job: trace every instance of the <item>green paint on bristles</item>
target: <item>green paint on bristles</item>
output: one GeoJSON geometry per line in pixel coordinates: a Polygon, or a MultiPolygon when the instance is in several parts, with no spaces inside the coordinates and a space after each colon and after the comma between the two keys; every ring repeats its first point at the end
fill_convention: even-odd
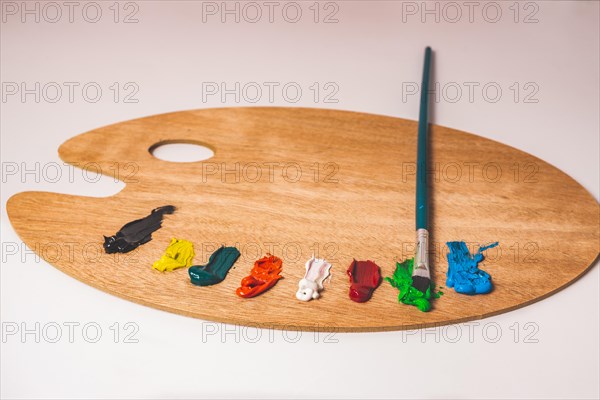
{"type": "Polygon", "coordinates": [[[417,289],[412,286],[412,275],[414,262],[414,258],[411,258],[396,264],[396,269],[392,277],[386,277],[385,280],[400,291],[398,298],[398,301],[405,304],[416,306],[420,311],[425,312],[429,311],[431,308],[431,304],[430,300],[433,298],[438,298],[444,293],[440,291],[432,293],[432,288],[436,288],[432,283],[425,293],[417,289]]]}

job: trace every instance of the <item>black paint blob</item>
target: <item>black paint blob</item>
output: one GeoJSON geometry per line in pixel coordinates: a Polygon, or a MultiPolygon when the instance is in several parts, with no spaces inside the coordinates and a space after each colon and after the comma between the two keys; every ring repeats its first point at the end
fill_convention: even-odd
{"type": "Polygon", "coordinates": [[[130,222],[125,225],[113,236],[108,237],[104,236],[104,246],[105,252],[109,254],[116,253],[126,253],[145,243],[149,242],[152,238],[152,233],[161,227],[162,219],[164,214],[172,214],[176,208],[170,204],[153,210],[147,217],[130,222]]]}

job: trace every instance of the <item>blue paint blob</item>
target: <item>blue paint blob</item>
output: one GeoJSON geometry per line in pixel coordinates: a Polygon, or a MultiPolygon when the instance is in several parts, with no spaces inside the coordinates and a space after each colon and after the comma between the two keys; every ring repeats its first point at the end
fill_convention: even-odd
{"type": "Polygon", "coordinates": [[[475,255],[471,255],[465,243],[461,241],[446,242],[450,252],[447,256],[448,260],[448,270],[446,284],[449,288],[454,288],[456,292],[471,295],[489,293],[492,289],[491,276],[486,272],[478,268],[478,263],[484,259],[483,251],[498,246],[498,241],[487,246],[480,247],[475,255]]]}

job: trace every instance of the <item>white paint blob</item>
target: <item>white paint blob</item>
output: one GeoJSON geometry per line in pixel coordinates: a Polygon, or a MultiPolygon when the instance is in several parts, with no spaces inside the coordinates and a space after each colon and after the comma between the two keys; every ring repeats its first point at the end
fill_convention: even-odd
{"type": "Polygon", "coordinates": [[[299,283],[299,288],[296,294],[296,299],[303,301],[309,301],[313,299],[318,299],[320,296],[319,292],[324,289],[323,284],[324,280],[330,276],[330,270],[332,265],[323,259],[316,259],[314,256],[306,262],[306,272],[304,278],[299,283]]]}

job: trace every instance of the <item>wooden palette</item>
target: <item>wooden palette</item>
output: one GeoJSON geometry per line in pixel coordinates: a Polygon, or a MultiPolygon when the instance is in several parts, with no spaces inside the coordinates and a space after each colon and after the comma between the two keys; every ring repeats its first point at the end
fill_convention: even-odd
{"type": "Polygon", "coordinates": [[[416,122],[396,118],[343,111],[294,108],[221,108],[170,113],[114,124],[74,137],[59,148],[60,159],[90,171],[118,177],[126,182],[125,190],[107,199],[41,192],[24,192],[11,197],[6,207],[16,232],[29,247],[63,272],[98,289],[144,305],[197,318],[237,324],[301,330],[360,331],[410,329],[468,321],[516,309],[553,294],[581,276],[597,258],[599,250],[599,204],[581,185],[558,169],[522,151],[474,135],[438,126],[431,126],[431,255],[436,285],[445,287],[447,241],[465,240],[473,253],[479,244],[500,241],[499,248],[488,250],[482,268],[492,274],[495,288],[491,294],[472,297],[458,294],[446,287],[429,314],[397,302],[398,291],[384,281],[368,303],[358,304],[349,300],[346,270],[353,258],[374,260],[381,268],[383,277],[392,275],[396,262],[413,255],[414,241],[416,122]],[[220,243],[237,246],[242,255],[223,283],[206,288],[191,285],[186,268],[163,274],[150,267],[162,254],[173,236],[194,242],[197,264],[204,264],[220,243]],[[125,223],[147,215],[155,207],[173,203],[178,211],[165,217],[162,228],[153,234],[153,240],[131,253],[107,255],[102,250],[103,235],[112,235],[125,223]],[[234,291],[257,259],[268,251],[284,259],[283,279],[269,291],[253,299],[238,298],[234,291]],[[314,253],[333,262],[332,278],[319,300],[306,303],[296,301],[295,292],[304,272],[304,263],[314,253]],[[202,144],[214,150],[214,157],[199,163],[173,163],[156,159],[148,150],[164,142],[186,142],[202,144]]]}

